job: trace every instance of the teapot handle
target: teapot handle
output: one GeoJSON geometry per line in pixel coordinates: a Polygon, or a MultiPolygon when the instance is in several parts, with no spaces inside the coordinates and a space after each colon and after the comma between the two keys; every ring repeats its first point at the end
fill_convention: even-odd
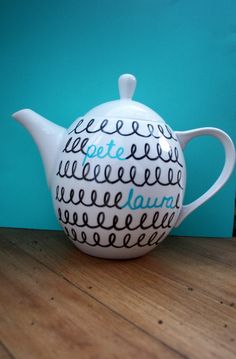
{"type": "Polygon", "coordinates": [[[175,227],[178,227],[187,216],[196,209],[218,192],[223,186],[229,178],[234,168],[236,155],[234,145],[230,137],[223,131],[219,129],[210,127],[202,128],[187,131],[175,132],[182,148],[183,149],[188,142],[195,137],[206,135],[210,135],[217,138],[224,146],[225,156],[225,161],[224,166],[221,173],[218,178],[215,182],[205,193],[195,200],[189,204],[183,206],[180,213],[176,223],[175,222],[175,227]]]}

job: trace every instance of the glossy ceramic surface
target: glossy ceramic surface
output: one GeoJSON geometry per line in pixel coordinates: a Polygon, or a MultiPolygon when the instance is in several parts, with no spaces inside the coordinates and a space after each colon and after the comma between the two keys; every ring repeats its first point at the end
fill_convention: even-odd
{"type": "Polygon", "coordinates": [[[54,206],[60,222],[66,233],[79,248],[87,253],[102,257],[119,258],[136,257],[146,253],[158,245],[170,231],[176,222],[182,206],[185,184],[185,164],[183,154],[179,143],[173,131],[165,124],[127,119],[91,119],[84,118],[77,121],[72,125],[64,139],[55,171],[52,186],[54,206]]]}

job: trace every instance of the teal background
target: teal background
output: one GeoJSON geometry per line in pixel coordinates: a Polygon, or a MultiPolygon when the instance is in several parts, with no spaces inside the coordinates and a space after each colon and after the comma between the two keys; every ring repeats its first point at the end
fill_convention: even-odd
{"type": "MultiPolygon", "coordinates": [[[[236,141],[236,1],[142,0],[58,1],[0,0],[0,123],[1,129],[0,156],[0,226],[55,229],[59,227],[55,218],[40,158],[35,145],[26,130],[11,119],[11,113],[23,108],[31,108],[58,124],[68,127],[75,118],[83,114],[96,105],[118,97],[117,79],[120,74],[128,72],[135,74],[138,80],[135,99],[146,104],[159,113],[174,130],[185,130],[198,127],[210,126],[219,127],[227,132],[236,141]]],[[[230,237],[232,232],[235,190],[235,174],[223,189],[213,198],[191,215],[174,233],[181,235],[230,237]]],[[[224,157],[221,145],[214,138],[202,138],[192,141],[185,151],[188,171],[186,203],[194,199],[206,190],[218,176],[223,165],[224,157]]]]}

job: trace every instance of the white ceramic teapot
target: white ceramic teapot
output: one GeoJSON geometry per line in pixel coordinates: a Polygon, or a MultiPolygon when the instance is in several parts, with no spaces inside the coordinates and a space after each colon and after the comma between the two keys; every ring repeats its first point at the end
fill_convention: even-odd
{"type": "Polygon", "coordinates": [[[227,134],[217,128],[203,128],[182,132],[174,132],[159,115],[145,105],[131,100],[137,83],[134,75],[124,74],[119,79],[120,99],[106,103],[96,107],[75,121],[68,130],[54,124],[29,109],[25,109],[14,113],[13,117],[25,126],[33,137],[39,149],[45,168],[48,184],[51,191],[55,210],[59,221],[66,234],[77,247],[87,254],[105,258],[131,258],[143,255],[155,248],[168,234],[173,227],[177,227],[185,217],[211,197],[223,186],[230,176],[235,163],[235,151],[233,143],[227,134]],[[225,150],[225,164],[219,178],[207,192],[190,204],[183,205],[186,180],[186,170],[183,149],[187,142],[193,138],[201,135],[212,135],[221,141],[225,150]]]}

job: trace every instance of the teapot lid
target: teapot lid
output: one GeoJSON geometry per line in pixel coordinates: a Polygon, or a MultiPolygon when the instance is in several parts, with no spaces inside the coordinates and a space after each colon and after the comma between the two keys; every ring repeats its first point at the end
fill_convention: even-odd
{"type": "Polygon", "coordinates": [[[95,107],[88,112],[85,116],[92,118],[100,117],[107,118],[126,118],[139,120],[156,121],[163,123],[165,122],[157,113],[150,108],[141,103],[132,100],[136,85],[136,79],[134,75],[128,74],[123,74],[118,78],[118,83],[120,98],[119,100],[110,101],[95,107]]]}

